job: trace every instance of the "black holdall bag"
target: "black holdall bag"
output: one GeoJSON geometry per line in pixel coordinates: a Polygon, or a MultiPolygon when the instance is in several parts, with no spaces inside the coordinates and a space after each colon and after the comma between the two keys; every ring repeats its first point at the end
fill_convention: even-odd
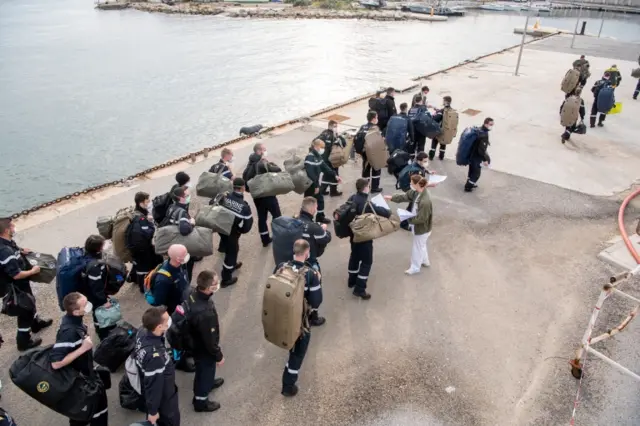
{"type": "Polygon", "coordinates": [[[32,252],[25,255],[23,255],[27,263],[32,266],[39,266],[41,271],[37,274],[30,277],[29,280],[34,282],[50,284],[55,278],[57,269],[57,260],[55,256],[43,253],[32,252]]]}
{"type": "Polygon", "coordinates": [[[101,341],[95,350],[93,356],[95,362],[107,368],[112,372],[114,372],[123,365],[127,358],[134,351],[137,331],[135,327],[125,321],[121,321],[115,329],[111,331],[108,337],[101,341]]]}
{"type": "Polygon", "coordinates": [[[51,366],[49,355],[52,345],[30,351],[19,357],[11,366],[9,372],[11,379],[16,386],[37,401],[60,414],[80,422],[90,422],[100,406],[101,399],[104,395],[104,385],[97,374],[90,377],[86,377],[73,368],[62,368],[55,371],[51,366]]]}
{"type": "Polygon", "coordinates": [[[7,293],[2,299],[1,313],[5,315],[13,317],[21,315],[34,315],[36,312],[36,304],[34,296],[18,289],[13,285],[9,285],[7,293]]]}

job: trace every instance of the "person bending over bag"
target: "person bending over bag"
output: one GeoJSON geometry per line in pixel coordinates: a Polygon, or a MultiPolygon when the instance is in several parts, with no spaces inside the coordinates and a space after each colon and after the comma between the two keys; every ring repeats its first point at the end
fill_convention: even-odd
{"type": "MultiPolygon", "coordinates": [[[[87,328],[83,323],[83,316],[92,312],[93,306],[84,295],[73,291],[63,298],[63,306],[66,312],[62,319],[61,324],[56,337],[56,341],[49,355],[49,360],[53,369],[72,368],[88,377],[96,375],[93,365],[93,356],[92,352],[93,344],[87,332],[87,328]]],[[[69,419],[69,426],[82,426],[86,425],[97,426],[108,426],[108,405],[106,391],[104,391],[92,420],[88,423],[69,419]]]]}
{"type": "Polygon", "coordinates": [[[426,189],[428,185],[428,176],[424,177],[414,174],[411,178],[411,189],[404,193],[396,194],[392,196],[384,196],[386,200],[396,203],[411,201],[412,205],[411,212],[416,215],[408,220],[409,225],[413,234],[413,242],[410,268],[404,272],[409,275],[417,274],[421,271],[421,267],[429,267],[430,265],[427,248],[427,242],[431,233],[432,225],[432,205],[428,191],[426,189]]]}

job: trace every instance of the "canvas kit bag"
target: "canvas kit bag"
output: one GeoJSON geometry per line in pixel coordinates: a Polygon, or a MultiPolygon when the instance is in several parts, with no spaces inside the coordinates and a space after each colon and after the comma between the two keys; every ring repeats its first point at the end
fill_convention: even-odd
{"type": "Polygon", "coordinates": [[[233,185],[231,180],[219,174],[207,172],[203,172],[199,178],[196,187],[196,195],[204,197],[213,198],[221,193],[233,191],[233,185]]]}
{"type": "Polygon", "coordinates": [[[388,157],[388,153],[385,141],[378,127],[374,127],[369,130],[365,136],[364,149],[367,158],[367,162],[376,170],[380,170],[386,166],[388,157]]]}
{"type": "Polygon", "coordinates": [[[25,260],[32,266],[40,266],[40,273],[30,277],[30,281],[49,284],[55,279],[57,267],[57,260],[53,255],[33,252],[24,255],[25,260]]]}
{"type": "MultiPolygon", "coordinates": [[[[383,237],[396,231],[400,228],[400,220],[398,216],[393,213],[390,218],[381,217],[374,213],[364,213],[364,209],[362,213],[356,217],[349,225],[354,235],[353,243],[359,243],[368,241],[383,237]]],[[[367,203],[370,204],[369,200],[367,203]]]]}
{"type": "Polygon", "coordinates": [[[121,261],[127,263],[133,260],[130,250],[127,248],[126,239],[126,231],[134,216],[134,209],[130,207],[119,209],[114,217],[113,224],[112,240],[114,253],[119,257],[121,261]]]}
{"type": "Polygon", "coordinates": [[[459,119],[458,112],[451,108],[445,108],[443,115],[442,128],[442,132],[437,138],[438,142],[441,144],[447,145],[451,143],[453,139],[457,136],[457,131],[459,119]]]}
{"type": "Polygon", "coordinates": [[[303,194],[312,184],[313,182],[308,176],[304,167],[304,158],[298,156],[294,154],[292,157],[284,161],[284,167],[286,171],[290,174],[294,187],[294,191],[299,194],[303,194]]]}
{"type": "Polygon", "coordinates": [[[122,319],[121,308],[119,302],[115,299],[110,299],[111,306],[107,308],[100,306],[95,309],[96,322],[100,328],[105,328],[110,327],[115,325],[122,319]]]}
{"type": "Polygon", "coordinates": [[[579,112],[581,101],[578,96],[571,96],[566,99],[562,107],[561,114],[560,112],[561,124],[562,126],[566,127],[574,125],[579,119],[579,112]]]}
{"type": "Polygon", "coordinates": [[[219,194],[216,198],[214,204],[202,207],[196,216],[195,221],[196,226],[207,228],[215,232],[228,236],[232,231],[236,216],[228,209],[218,204],[220,199],[222,198],[222,194],[219,194]]]}
{"type": "Polygon", "coordinates": [[[264,334],[267,341],[281,348],[290,349],[294,346],[303,331],[309,328],[307,317],[308,310],[304,295],[306,280],[306,275],[309,268],[305,266],[299,269],[294,268],[291,264],[286,264],[268,278],[264,291],[262,309],[262,322],[264,334]]]}
{"type": "Polygon", "coordinates": [[[561,90],[565,93],[571,93],[578,85],[580,78],[580,71],[575,69],[569,69],[565,75],[561,83],[561,90]]]}
{"type": "Polygon", "coordinates": [[[169,225],[157,229],[154,235],[153,240],[156,254],[165,255],[168,251],[169,247],[173,244],[181,244],[185,246],[192,257],[205,257],[213,254],[213,230],[198,226],[194,227],[191,233],[185,236],[181,235],[177,225],[169,225]]]}
{"type": "Polygon", "coordinates": [[[257,175],[248,181],[247,184],[249,191],[254,199],[271,196],[284,195],[295,190],[295,186],[292,180],[292,176],[287,172],[281,172],[277,173],[273,172],[268,172],[257,175]]]}
{"type": "Polygon", "coordinates": [[[113,234],[113,217],[109,216],[102,216],[98,218],[96,224],[98,231],[99,235],[106,239],[111,239],[113,234]]]}

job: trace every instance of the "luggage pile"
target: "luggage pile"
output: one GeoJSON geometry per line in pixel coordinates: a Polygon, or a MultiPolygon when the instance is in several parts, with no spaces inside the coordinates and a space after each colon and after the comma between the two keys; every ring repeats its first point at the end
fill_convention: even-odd
{"type": "Polygon", "coordinates": [[[127,358],[133,351],[135,347],[135,341],[137,330],[134,326],[124,321],[120,321],[115,329],[110,332],[108,337],[101,341],[95,350],[94,355],[95,362],[107,368],[112,372],[116,371],[123,365],[127,358]]]}
{"type": "Polygon", "coordinates": [[[304,158],[298,156],[293,153],[292,157],[284,161],[284,168],[290,175],[294,187],[293,189],[297,194],[302,194],[311,186],[313,182],[307,175],[304,165],[304,158]]]}

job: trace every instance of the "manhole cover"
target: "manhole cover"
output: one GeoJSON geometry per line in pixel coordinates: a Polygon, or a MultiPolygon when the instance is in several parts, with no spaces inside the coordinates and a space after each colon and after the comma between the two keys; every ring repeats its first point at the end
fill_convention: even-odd
{"type": "Polygon", "coordinates": [[[481,111],[473,109],[467,109],[463,111],[463,114],[468,114],[466,115],[474,116],[478,115],[481,111]]]}
{"type": "Polygon", "coordinates": [[[327,117],[326,118],[327,120],[331,120],[335,121],[339,123],[347,120],[351,118],[349,117],[337,114],[334,114],[327,117]]]}

